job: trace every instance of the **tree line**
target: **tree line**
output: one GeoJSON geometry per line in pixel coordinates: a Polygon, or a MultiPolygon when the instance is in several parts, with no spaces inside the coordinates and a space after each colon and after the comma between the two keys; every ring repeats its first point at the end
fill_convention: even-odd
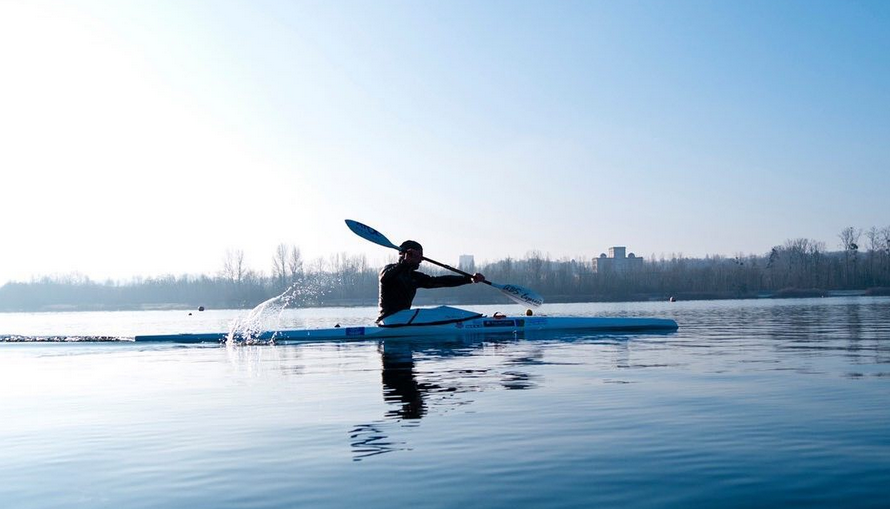
{"type": "MultiPolygon", "coordinates": [[[[709,256],[693,259],[679,254],[648,258],[637,270],[594,272],[591,259],[553,259],[535,250],[520,259],[507,258],[476,267],[490,280],[527,286],[539,292],[549,302],[727,298],[818,296],[834,291],[857,290],[873,294],[890,294],[890,227],[863,230],[849,227],[838,233],[839,250],[829,251],[824,242],[803,238],[791,239],[761,255],[709,256]]],[[[25,311],[81,309],[247,308],[283,293],[290,306],[376,305],[379,267],[370,267],[364,255],[337,254],[305,262],[297,246],[281,244],[272,256],[269,273],[248,268],[240,249],[226,252],[220,271],[212,275],[189,275],[137,278],[126,283],[93,281],[82,275],[44,277],[27,282],[10,282],[0,288],[0,311],[25,311]]],[[[503,296],[484,285],[418,292],[417,305],[444,303],[505,303],[503,296]]],[[[424,272],[442,274],[433,267],[423,267],[424,272]]]]}

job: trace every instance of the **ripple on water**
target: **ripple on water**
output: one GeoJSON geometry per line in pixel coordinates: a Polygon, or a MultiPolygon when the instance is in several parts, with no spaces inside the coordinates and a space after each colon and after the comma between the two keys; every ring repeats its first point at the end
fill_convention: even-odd
{"type": "MultiPolygon", "coordinates": [[[[711,507],[744,506],[881,507],[890,495],[890,390],[890,299],[814,299],[797,301],[755,301],[565,306],[566,314],[619,314],[674,317],[681,326],[675,334],[572,335],[295,345],[291,346],[151,346],[131,344],[0,344],[0,401],[5,419],[0,431],[0,498],[11,507],[295,507],[341,507],[359,502],[366,508],[411,505],[430,507],[711,507]]],[[[357,310],[323,319],[349,322],[357,310]]]]}

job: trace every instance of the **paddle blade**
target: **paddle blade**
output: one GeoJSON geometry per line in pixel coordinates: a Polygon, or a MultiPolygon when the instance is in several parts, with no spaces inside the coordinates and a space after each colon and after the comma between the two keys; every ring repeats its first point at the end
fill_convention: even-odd
{"type": "Polygon", "coordinates": [[[535,292],[529,289],[515,285],[509,284],[504,285],[493,283],[490,284],[492,286],[498,289],[508,297],[521,305],[526,305],[534,307],[540,307],[543,303],[543,298],[535,292]]]}
{"type": "Polygon", "coordinates": [[[383,234],[372,228],[356,221],[347,219],[345,222],[352,232],[365,239],[376,244],[392,249],[399,250],[399,247],[390,242],[383,234]]]}

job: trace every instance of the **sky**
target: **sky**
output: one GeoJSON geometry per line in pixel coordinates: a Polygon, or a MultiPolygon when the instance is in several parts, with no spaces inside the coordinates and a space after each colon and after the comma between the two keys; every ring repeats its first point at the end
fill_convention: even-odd
{"type": "Polygon", "coordinates": [[[306,261],[339,253],[364,254],[372,264],[387,262],[394,253],[356,237],[343,224],[348,217],[373,226],[396,243],[409,238],[423,242],[427,257],[454,264],[460,254],[474,254],[477,263],[538,251],[553,258],[590,259],[618,244],[641,256],[761,254],[791,238],[811,238],[837,249],[842,228],[890,227],[890,3],[879,1],[426,1],[86,1],[0,0],[0,197],[0,283],[75,272],[97,280],[219,272],[227,251],[242,250],[249,268],[268,273],[277,244],[297,245],[306,261]]]}

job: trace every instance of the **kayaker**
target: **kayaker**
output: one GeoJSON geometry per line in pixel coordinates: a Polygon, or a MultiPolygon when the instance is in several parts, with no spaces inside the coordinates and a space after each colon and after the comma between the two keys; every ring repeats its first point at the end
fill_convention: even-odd
{"type": "Polygon", "coordinates": [[[378,321],[399,311],[410,309],[418,288],[430,288],[453,287],[485,281],[485,277],[479,273],[475,273],[471,277],[458,275],[432,276],[417,271],[423,258],[423,248],[417,241],[407,240],[400,245],[400,255],[397,263],[389,264],[381,270],[379,277],[379,312],[378,321]]]}

